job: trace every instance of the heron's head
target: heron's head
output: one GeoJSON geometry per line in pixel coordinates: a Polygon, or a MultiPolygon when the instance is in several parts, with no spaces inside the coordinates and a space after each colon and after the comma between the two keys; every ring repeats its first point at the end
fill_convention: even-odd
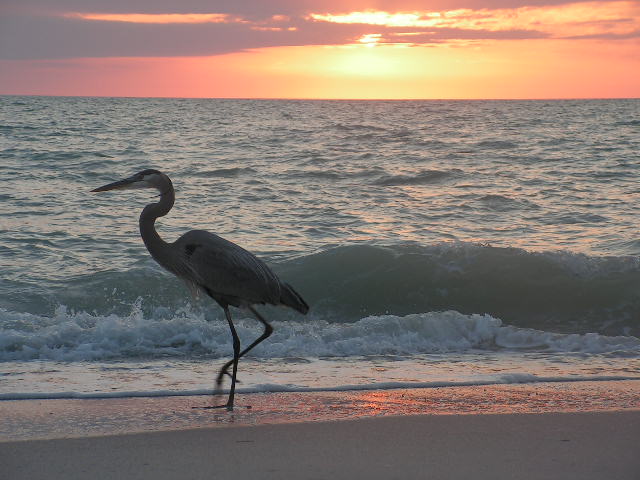
{"type": "Polygon", "coordinates": [[[170,188],[172,188],[171,182],[167,175],[164,174],[157,170],[151,169],[146,169],[129,177],[94,189],[92,192],[100,192],[112,190],[126,190],[131,189],[154,188],[161,192],[161,194],[166,192],[170,188]]]}

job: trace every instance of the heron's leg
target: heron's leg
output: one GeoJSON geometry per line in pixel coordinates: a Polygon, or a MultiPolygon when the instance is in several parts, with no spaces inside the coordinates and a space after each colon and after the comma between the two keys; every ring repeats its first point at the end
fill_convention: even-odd
{"type": "MultiPolygon", "coordinates": [[[[261,336],[257,339],[251,344],[239,353],[239,357],[243,356],[260,343],[271,335],[273,331],[273,327],[251,306],[248,306],[249,309],[253,314],[264,326],[264,330],[261,336]]],[[[221,369],[218,375],[216,384],[218,389],[221,386],[224,375],[229,375],[228,369],[232,364],[234,360],[230,360],[221,369]]]]}
{"type": "MultiPolygon", "coordinates": [[[[221,407],[226,407],[229,412],[233,410],[235,390],[238,362],[241,355],[240,352],[240,341],[233,323],[228,306],[224,306],[224,310],[231,332],[233,339],[233,350],[234,354],[233,359],[225,365],[233,365],[232,374],[231,376],[232,380],[228,400],[226,405],[222,405],[221,407]]],[[[217,389],[219,389],[221,382],[217,382],[217,389]]]]}
{"type": "MultiPolygon", "coordinates": [[[[233,411],[235,390],[238,361],[241,355],[240,348],[240,341],[233,323],[228,306],[223,306],[224,311],[230,328],[233,339],[233,347],[234,355],[232,360],[225,364],[227,366],[233,365],[232,375],[231,376],[232,380],[227,403],[223,405],[208,406],[202,407],[191,407],[194,408],[215,409],[220,408],[225,408],[230,411],[233,411]]],[[[215,396],[221,388],[221,381],[218,381],[214,393],[215,396]]]]}

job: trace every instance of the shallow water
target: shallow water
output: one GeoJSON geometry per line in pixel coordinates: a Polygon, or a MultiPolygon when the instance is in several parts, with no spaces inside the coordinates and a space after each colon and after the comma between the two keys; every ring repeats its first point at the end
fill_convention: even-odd
{"type": "Polygon", "coordinates": [[[234,412],[205,408],[219,403],[219,397],[203,396],[181,396],[145,398],[75,399],[24,400],[0,402],[0,415],[4,420],[0,425],[0,442],[9,441],[128,434],[139,432],[303,422],[347,420],[386,416],[411,415],[468,415],[579,412],[604,412],[637,411],[640,382],[635,381],[518,384],[486,386],[460,386],[444,388],[433,388],[327,392],[291,392],[247,395],[239,394],[234,412]]]}

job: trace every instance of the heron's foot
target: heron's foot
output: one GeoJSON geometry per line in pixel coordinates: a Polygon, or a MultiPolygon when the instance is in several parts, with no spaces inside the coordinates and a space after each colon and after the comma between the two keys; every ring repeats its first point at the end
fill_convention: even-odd
{"type": "Polygon", "coordinates": [[[234,407],[233,404],[232,404],[226,403],[228,404],[218,405],[198,406],[191,407],[194,409],[203,409],[207,410],[214,409],[221,409],[225,408],[228,411],[233,411],[234,407]]]}
{"type": "MultiPolygon", "coordinates": [[[[230,378],[232,379],[232,375],[229,372],[225,371],[221,371],[218,375],[216,379],[216,386],[215,391],[217,392],[221,390],[222,384],[224,379],[224,375],[226,375],[230,378]]],[[[236,380],[236,384],[241,384],[242,382],[241,380],[237,379],[236,380]]]]}
{"type": "MultiPolygon", "coordinates": [[[[193,406],[190,408],[195,409],[202,409],[206,410],[219,409],[227,409],[227,411],[234,411],[234,408],[238,408],[231,405],[226,404],[222,405],[202,406],[193,406]]],[[[243,408],[249,410],[253,409],[251,405],[247,405],[242,407],[243,408]]]]}
{"type": "MultiPolygon", "coordinates": [[[[228,365],[225,365],[219,372],[219,373],[217,377],[216,382],[217,385],[221,385],[225,375],[229,377],[229,378],[233,378],[231,373],[228,372],[228,365]]],[[[237,384],[238,383],[242,383],[240,381],[236,379],[237,384]]]]}

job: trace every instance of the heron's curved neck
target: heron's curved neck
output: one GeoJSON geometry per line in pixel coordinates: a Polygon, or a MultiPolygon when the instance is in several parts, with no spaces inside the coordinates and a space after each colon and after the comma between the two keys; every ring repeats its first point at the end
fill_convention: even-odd
{"type": "Polygon", "coordinates": [[[174,204],[175,196],[173,188],[170,188],[161,194],[159,202],[147,205],[143,210],[140,216],[139,223],[141,236],[148,250],[154,259],[160,263],[160,259],[163,258],[162,251],[166,249],[169,244],[160,237],[155,228],[155,220],[159,217],[165,216],[170,211],[174,204]]]}

